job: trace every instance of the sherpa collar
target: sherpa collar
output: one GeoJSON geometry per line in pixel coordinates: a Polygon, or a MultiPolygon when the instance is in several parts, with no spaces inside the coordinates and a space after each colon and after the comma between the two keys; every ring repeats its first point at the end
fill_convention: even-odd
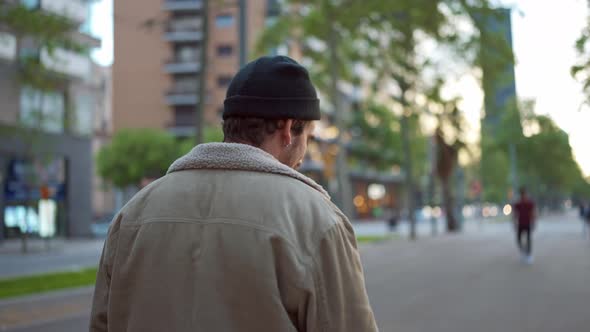
{"type": "Polygon", "coordinates": [[[192,149],[189,153],[175,161],[169,168],[167,173],[171,173],[177,171],[193,169],[213,169],[238,170],[271,173],[289,176],[303,182],[313,188],[320,192],[329,199],[328,193],[318,184],[313,180],[291,168],[281,163],[272,155],[258,148],[249,145],[233,143],[208,143],[206,144],[201,144],[192,149]]]}

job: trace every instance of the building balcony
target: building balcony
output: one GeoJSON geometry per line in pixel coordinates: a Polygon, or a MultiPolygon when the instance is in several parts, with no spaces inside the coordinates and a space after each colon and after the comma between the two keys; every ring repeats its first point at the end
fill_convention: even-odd
{"type": "Polygon", "coordinates": [[[77,44],[85,46],[89,48],[99,48],[102,44],[101,40],[96,37],[84,32],[78,31],[73,31],[69,33],[70,38],[77,44]]]}
{"type": "Polygon", "coordinates": [[[197,89],[195,89],[194,92],[190,91],[170,91],[166,96],[166,103],[170,106],[195,105],[196,105],[199,99],[197,92],[197,89]]]}
{"type": "Polygon", "coordinates": [[[171,42],[192,42],[201,41],[203,37],[202,31],[198,30],[168,30],[164,35],[164,40],[171,42]]]}
{"type": "Polygon", "coordinates": [[[53,54],[50,54],[46,49],[42,49],[40,53],[40,61],[46,68],[55,72],[69,76],[74,78],[85,79],[89,77],[91,70],[91,62],[88,57],[68,50],[58,48],[54,50],[53,54]]]}
{"type": "Polygon", "coordinates": [[[58,15],[63,16],[75,22],[80,24],[86,21],[88,18],[89,11],[88,10],[88,4],[82,1],[78,0],[40,0],[40,8],[45,11],[51,13],[58,15]]]}
{"type": "Polygon", "coordinates": [[[165,0],[163,5],[163,9],[169,11],[196,11],[201,10],[203,5],[202,0],[165,0]]]}
{"type": "Polygon", "coordinates": [[[190,61],[182,61],[175,59],[166,62],[163,69],[170,74],[198,73],[200,71],[201,67],[200,61],[196,60],[190,61]]]}

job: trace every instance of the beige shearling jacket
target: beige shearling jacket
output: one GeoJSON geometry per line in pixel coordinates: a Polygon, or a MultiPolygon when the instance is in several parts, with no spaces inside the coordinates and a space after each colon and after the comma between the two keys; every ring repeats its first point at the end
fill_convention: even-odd
{"type": "Polygon", "coordinates": [[[118,214],[112,224],[104,246],[96,282],[90,325],[90,332],[209,331],[213,332],[252,331],[324,331],[353,332],[378,331],[366,292],[362,268],[351,223],[331,201],[327,193],[311,179],[277,161],[274,157],[260,149],[244,144],[212,143],[197,146],[190,153],[174,162],[166,175],[140,191],[118,214]]]}

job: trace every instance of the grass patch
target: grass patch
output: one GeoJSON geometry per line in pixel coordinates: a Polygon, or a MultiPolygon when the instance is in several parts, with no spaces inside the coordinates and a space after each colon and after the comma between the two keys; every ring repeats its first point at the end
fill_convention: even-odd
{"type": "Polygon", "coordinates": [[[394,235],[368,235],[366,236],[357,236],[357,243],[362,244],[378,242],[392,239],[394,235]]]}
{"type": "Polygon", "coordinates": [[[97,268],[88,268],[77,271],[60,272],[13,278],[4,279],[0,279],[0,299],[46,292],[63,289],[94,285],[96,278],[97,268]]]}

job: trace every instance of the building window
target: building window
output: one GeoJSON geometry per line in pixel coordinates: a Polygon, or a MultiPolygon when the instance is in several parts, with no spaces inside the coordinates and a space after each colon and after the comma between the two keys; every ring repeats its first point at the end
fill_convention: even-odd
{"type": "Polygon", "coordinates": [[[96,102],[91,94],[84,92],[78,92],[72,96],[73,98],[73,107],[71,110],[71,118],[70,120],[72,133],[83,136],[88,136],[92,134],[92,129],[94,125],[94,109],[96,106],[96,102]]]}
{"type": "Polygon", "coordinates": [[[189,93],[194,94],[198,93],[199,87],[198,80],[196,77],[192,77],[180,77],[176,79],[173,88],[171,92],[177,94],[184,94],[189,93]]]}
{"type": "Polygon", "coordinates": [[[17,41],[15,36],[6,33],[0,32],[0,58],[8,60],[14,60],[16,56],[17,45],[17,41]]]}
{"type": "Polygon", "coordinates": [[[200,50],[198,47],[192,46],[181,46],[177,48],[175,58],[176,61],[183,63],[195,62],[198,61],[200,50]]]}
{"type": "Polygon", "coordinates": [[[192,16],[183,17],[172,19],[169,23],[168,29],[171,32],[198,31],[202,31],[202,20],[200,17],[192,16]]]}
{"type": "Polygon", "coordinates": [[[216,16],[215,23],[217,28],[227,28],[233,26],[234,22],[234,18],[232,15],[228,14],[220,14],[216,16]]]}
{"type": "Polygon", "coordinates": [[[61,133],[64,131],[65,99],[62,93],[46,93],[30,88],[22,88],[20,98],[20,120],[24,125],[29,127],[43,130],[52,133],[61,133]]]}
{"type": "Polygon", "coordinates": [[[224,88],[222,87],[227,87],[231,82],[232,81],[232,77],[231,76],[227,76],[223,75],[225,76],[219,76],[217,80],[218,86],[224,88]]]}
{"type": "Polygon", "coordinates": [[[195,109],[190,107],[177,107],[174,111],[174,125],[178,127],[194,126],[196,118],[195,117],[195,109]]]}
{"type": "Polygon", "coordinates": [[[220,56],[224,57],[231,56],[233,52],[233,46],[229,45],[221,45],[217,47],[217,55],[220,56]]]}

